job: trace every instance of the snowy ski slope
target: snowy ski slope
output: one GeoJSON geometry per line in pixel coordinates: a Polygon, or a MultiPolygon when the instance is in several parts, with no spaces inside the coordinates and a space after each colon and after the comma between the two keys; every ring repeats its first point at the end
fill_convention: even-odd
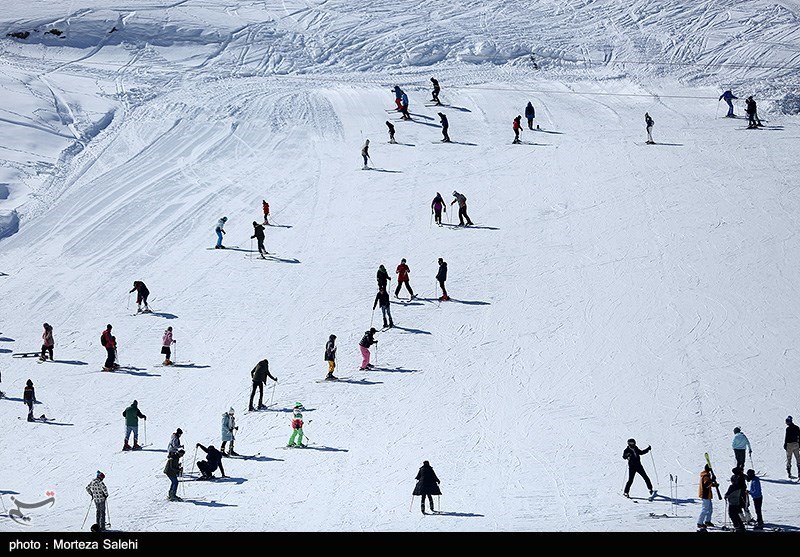
{"type": "MultiPolygon", "coordinates": [[[[731,429],[740,425],[754,446],[752,466],[763,473],[766,522],[795,529],[800,487],[784,480],[783,423],[787,414],[798,416],[798,241],[800,123],[792,112],[799,58],[798,2],[550,2],[372,3],[371,11],[341,0],[302,2],[149,1],[146,5],[75,1],[66,6],[35,0],[0,15],[0,88],[6,101],[0,109],[0,296],[1,446],[15,450],[0,472],[0,491],[30,501],[53,489],[58,501],[29,524],[33,530],[79,531],[88,500],[84,488],[98,469],[106,472],[114,528],[142,531],[691,531],[700,512],[696,481],[709,451],[724,489],[733,462],[731,429]],[[258,458],[226,461],[227,481],[183,483],[184,503],[168,503],[164,460],[171,431],[183,428],[188,472],[196,443],[219,445],[221,414],[231,406],[240,420],[236,451],[258,458]],[[401,258],[407,258],[418,300],[392,304],[395,329],[378,334],[377,370],[360,373],[357,343],[371,322],[376,270],[383,263],[392,275],[401,258]],[[628,436],[654,451],[642,461],[663,497],[634,503],[621,497],[627,467],[621,457],[628,436]],[[417,469],[427,458],[442,481],[441,514],[423,517],[410,498],[417,469]],[[432,225],[429,206],[437,191],[449,202],[454,189],[467,194],[473,228],[432,225]],[[718,95],[730,85],[741,98],[756,92],[765,128],[749,132],[744,119],[726,119],[718,95]],[[245,414],[252,367],[265,356],[279,383],[268,386],[269,411],[245,414]],[[145,451],[122,453],[123,410],[135,398],[148,418],[145,451]],[[265,261],[251,258],[252,221],[261,219],[262,198],[273,208],[265,261]],[[304,403],[308,450],[284,450],[294,401],[304,403]],[[36,351],[44,321],[54,325],[56,362],[12,358],[10,353],[36,351]],[[105,354],[98,335],[113,323],[124,371],[100,373],[105,354]],[[27,424],[20,398],[27,378],[34,380],[39,406],[55,423],[27,424]],[[511,120],[532,101],[541,130],[522,132],[523,145],[512,145],[511,120]],[[182,367],[158,367],[161,333],[172,325],[182,367]],[[338,383],[324,383],[323,347],[330,333],[338,336],[338,383]],[[149,285],[154,315],[137,315],[129,291],[135,279],[149,285]],[[438,302],[434,278],[439,256],[448,261],[450,302],[438,302]],[[399,121],[390,88],[397,83],[409,93],[413,121],[399,121]],[[229,251],[212,250],[216,220],[225,215],[229,251]],[[426,106],[431,75],[442,82],[443,108],[426,106]],[[441,144],[437,110],[447,113],[453,144],[441,144]],[[654,117],[656,146],[645,146],[644,112],[654,117]],[[360,147],[370,140],[373,169],[361,170],[360,147]],[[396,125],[398,145],[387,145],[386,119],[396,125]],[[4,37],[27,29],[28,39],[4,37]],[[670,477],[679,479],[673,502],[670,477]]],[[[715,520],[722,523],[724,502],[715,500],[715,520]]],[[[4,516],[0,530],[24,529],[4,516]]],[[[638,477],[631,494],[647,496],[638,477]]]]}

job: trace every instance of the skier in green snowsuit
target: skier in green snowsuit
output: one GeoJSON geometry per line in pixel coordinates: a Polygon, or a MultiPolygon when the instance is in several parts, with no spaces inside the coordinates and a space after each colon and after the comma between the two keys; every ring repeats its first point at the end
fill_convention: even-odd
{"type": "Polygon", "coordinates": [[[293,429],[292,434],[288,443],[287,447],[302,447],[304,446],[302,442],[303,438],[303,419],[301,411],[304,408],[300,402],[296,402],[293,412],[291,423],[293,429]]]}

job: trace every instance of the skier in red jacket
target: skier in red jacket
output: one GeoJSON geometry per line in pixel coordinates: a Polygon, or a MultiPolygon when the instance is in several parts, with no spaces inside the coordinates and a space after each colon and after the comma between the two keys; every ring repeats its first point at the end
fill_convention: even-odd
{"type": "Polygon", "coordinates": [[[269,204],[264,200],[262,200],[262,205],[264,217],[264,225],[269,225],[268,219],[269,213],[269,204]]]}
{"type": "Polygon", "coordinates": [[[521,130],[521,115],[514,118],[512,127],[515,134],[515,138],[513,144],[520,144],[520,138],[519,138],[521,130]]]}
{"type": "Polygon", "coordinates": [[[398,276],[397,286],[395,290],[395,297],[398,298],[402,286],[405,285],[412,299],[416,296],[415,295],[409,283],[409,275],[410,269],[406,263],[406,259],[404,257],[396,269],[396,273],[398,276]]]}

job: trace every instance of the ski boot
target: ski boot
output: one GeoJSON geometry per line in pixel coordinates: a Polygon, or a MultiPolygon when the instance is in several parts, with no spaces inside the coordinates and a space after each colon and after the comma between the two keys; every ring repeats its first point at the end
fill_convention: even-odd
{"type": "Polygon", "coordinates": [[[388,329],[389,328],[393,328],[394,326],[393,321],[389,321],[388,329]]]}
{"type": "Polygon", "coordinates": [[[143,448],[136,442],[134,442],[134,444],[131,448],[131,450],[140,450],[143,448]]]}
{"type": "Polygon", "coordinates": [[[388,328],[389,326],[389,325],[385,320],[383,323],[383,328],[388,328]]]}
{"type": "Polygon", "coordinates": [[[325,380],[336,380],[339,378],[335,377],[332,373],[329,373],[325,378],[325,380]]]}
{"type": "Polygon", "coordinates": [[[122,449],[123,451],[127,451],[132,450],[131,446],[129,445],[127,441],[126,440],[122,449]]]}
{"type": "Polygon", "coordinates": [[[228,454],[230,456],[241,456],[233,450],[233,448],[231,448],[228,454]]]}

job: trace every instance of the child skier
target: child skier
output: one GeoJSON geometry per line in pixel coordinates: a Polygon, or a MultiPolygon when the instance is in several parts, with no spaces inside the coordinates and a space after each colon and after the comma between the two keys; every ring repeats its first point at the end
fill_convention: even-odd
{"type": "Polygon", "coordinates": [[[167,366],[174,364],[171,360],[171,346],[176,342],[173,338],[173,330],[171,326],[168,326],[164,333],[162,337],[162,342],[161,353],[166,357],[162,365],[167,366]]]}
{"type": "Polygon", "coordinates": [[[359,343],[359,346],[362,357],[362,362],[360,370],[374,369],[374,367],[370,362],[371,353],[370,353],[369,349],[373,344],[377,344],[378,340],[374,340],[374,336],[377,331],[374,327],[366,331],[359,343]]]}
{"type": "Polygon", "coordinates": [[[116,363],[116,353],[117,345],[115,336],[111,334],[112,329],[112,325],[108,324],[106,328],[101,335],[101,345],[106,349],[107,355],[103,370],[104,371],[111,371],[114,369],[119,368],[119,364],[116,363]]]}
{"type": "Polygon", "coordinates": [[[369,139],[366,139],[364,144],[362,147],[361,153],[363,160],[363,165],[362,169],[368,169],[368,162],[370,158],[369,151],[369,139]]]}
{"type": "Polygon", "coordinates": [[[262,206],[264,217],[264,225],[269,225],[268,219],[270,210],[269,208],[269,204],[264,200],[262,200],[262,206]]]}
{"type": "Polygon", "coordinates": [[[520,138],[519,138],[521,130],[521,115],[519,115],[514,118],[512,125],[512,128],[515,134],[515,138],[512,143],[515,144],[520,144],[520,138]]]}
{"type": "Polygon", "coordinates": [[[227,442],[230,442],[230,446],[228,454],[230,456],[238,456],[238,454],[234,452],[234,444],[235,436],[234,432],[239,429],[235,422],[234,409],[231,407],[228,412],[223,413],[221,425],[221,437],[222,441],[220,450],[223,455],[225,454],[225,446],[227,442]]]}
{"type": "Polygon", "coordinates": [[[646,129],[647,135],[647,139],[646,144],[653,144],[655,143],[652,137],[652,129],[654,125],[654,121],[646,111],[645,116],[646,129]]]}
{"type": "Polygon", "coordinates": [[[395,128],[393,124],[389,121],[386,121],[385,123],[388,129],[389,137],[389,143],[391,144],[395,144],[397,143],[395,139],[395,128]]]}
{"type": "Polygon", "coordinates": [[[303,442],[303,426],[304,424],[301,410],[304,409],[300,402],[296,402],[293,411],[292,420],[291,418],[292,433],[289,441],[286,447],[304,447],[303,442]]]}
{"type": "Polygon", "coordinates": [[[440,87],[438,80],[432,77],[430,80],[432,83],[433,88],[432,95],[432,100],[437,106],[442,104],[439,99],[440,87]]]}

